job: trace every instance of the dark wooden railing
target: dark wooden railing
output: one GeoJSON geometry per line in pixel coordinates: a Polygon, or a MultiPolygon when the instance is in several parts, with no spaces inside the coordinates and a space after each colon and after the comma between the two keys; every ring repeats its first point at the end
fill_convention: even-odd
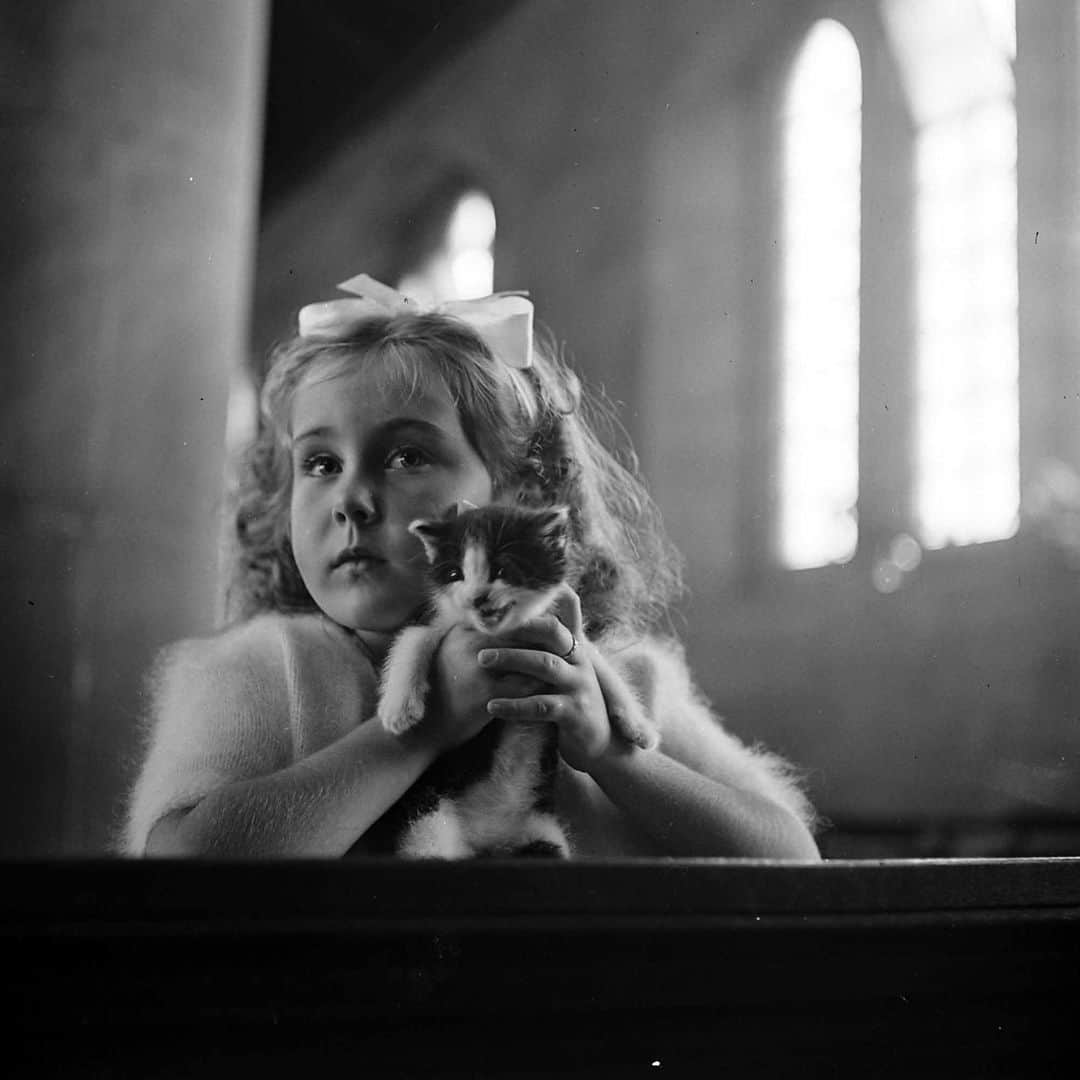
{"type": "Polygon", "coordinates": [[[13,1076],[238,1076],[248,1069],[290,1077],[416,1075],[605,1075],[665,1074],[924,1076],[1049,1075],[1076,1055],[1067,1049],[1080,1019],[1080,858],[1056,859],[826,862],[815,866],[710,860],[444,864],[365,861],[248,864],[143,860],[8,864],[1,900],[4,963],[1,1014],[16,1032],[13,1076]]]}

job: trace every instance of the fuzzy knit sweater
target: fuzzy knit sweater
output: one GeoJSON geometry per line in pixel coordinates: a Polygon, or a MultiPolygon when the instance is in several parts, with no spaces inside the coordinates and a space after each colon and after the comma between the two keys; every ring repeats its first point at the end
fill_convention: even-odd
{"type": "MultiPolygon", "coordinates": [[[[191,807],[211,791],[230,783],[273,773],[325,747],[374,714],[378,675],[354,637],[320,614],[266,614],[210,638],[182,641],[164,651],[151,676],[152,706],[145,734],[145,758],[128,802],[122,847],[129,855],[143,854],[153,824],[172,811],[191,807]]],[[[678,646],[650,638],[608,655],[617,670],[626,678],[661,731],[661,750],[699,772],[772,797],[809,824],[814,816],[788,765],[776,755],[746,745],[724,729],[695,688],[678,646]]],[[[568,828],[575,855],[660,855],[654,844],[618,810],[590,777],[561,765],[556,784],[556,811],[568,828]]]]}

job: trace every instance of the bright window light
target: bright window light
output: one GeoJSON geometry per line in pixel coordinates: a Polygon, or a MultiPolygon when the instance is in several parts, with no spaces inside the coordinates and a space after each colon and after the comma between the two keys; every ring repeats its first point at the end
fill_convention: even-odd
{"type": "Polygon", "coordinates": [[[400,291],[424,303],[437,303],[457,299],[471,299],[489,295],[493,291],[494,273],[493,247],[496,225],[494,206],[487,195],[479,191],[469,191],[459,200],[449,220],[441,246],[416,270],[404,276],[397,285],[400,291]]]}
{"type": "Polygon", "coordinates": [[[1013,0],[952,0],[946,9],[927,0],[895,2],[887,8],[917,126],[916,153],[917,367],[914,507],[919,538],[930,549],[1005,539],[1015,534],[1019,519],[1019,458],[1016,119],[1011,61],[1015,51],[1015,5],[1013,0]]]}
{"type": "Polygon", "coordinates": [[[794,66],[783,117],[782,291],[779,552],[785,567],[804,568],[847,562],[855,552],[857,537],[861,119],[861,66],[857,47],[849,31],[833,20],[821,20],[812,29],[794,66]]]}

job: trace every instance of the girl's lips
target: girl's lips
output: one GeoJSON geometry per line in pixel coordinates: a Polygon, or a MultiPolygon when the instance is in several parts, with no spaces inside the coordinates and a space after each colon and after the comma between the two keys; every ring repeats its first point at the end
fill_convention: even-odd
{"type": "Polygon", "coordinates": [[[365,558],[361,558],[344,562],[333,572],[349,582],[370,581],[378,574],[382,567],[386,565],[385,560],[381,560],[365,558]]]}
{"type": "Polygon", "coordinates": [[[381,557],[370,551],[362,548],[348,548],[339,553],[331,565],[332,570],[345,566],[356,566],[360,568],[368,568],[384,561],[381,557]]]}

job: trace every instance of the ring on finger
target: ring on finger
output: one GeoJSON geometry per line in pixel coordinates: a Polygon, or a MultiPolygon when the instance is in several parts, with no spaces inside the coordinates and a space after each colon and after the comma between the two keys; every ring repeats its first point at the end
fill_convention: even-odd
{"type": "Polygon", "coordinates": [[[578,642],[575,636],[571,630],[571,643],[569,648],[565,654],[562,654],[560,658],[565,662],[569,662],[575,653],[578,646],[578,642]]]}

